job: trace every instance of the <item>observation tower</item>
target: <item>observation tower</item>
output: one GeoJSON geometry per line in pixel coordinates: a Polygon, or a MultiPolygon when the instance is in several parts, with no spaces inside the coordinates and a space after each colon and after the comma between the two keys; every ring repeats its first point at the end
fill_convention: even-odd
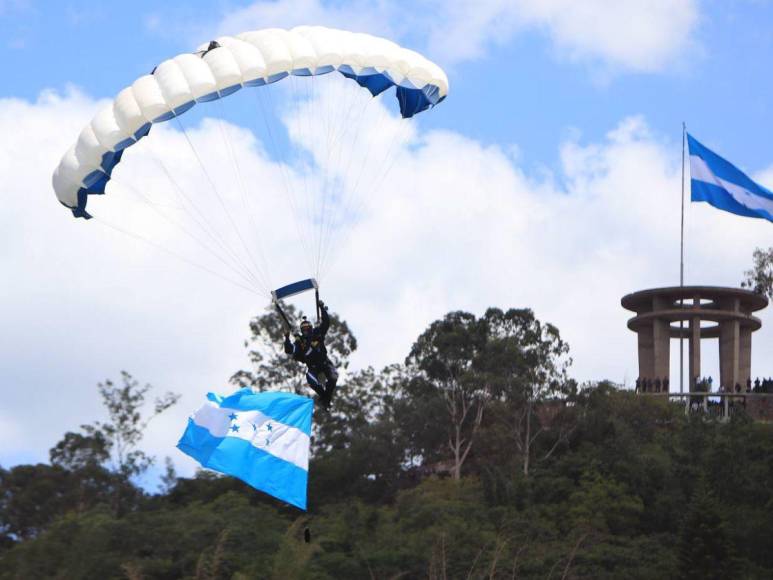
{"type": "Polygon", "coordinates": [[[770,380],[764,380],[764,390],[757,379],[753,384],[751,375],[752,334],[761,328],[761,320],[752,314],[768,306],[768,299],[764,296],[744,289],[710,286],[678,286],[643,290],[626,295],[620,300],[623,307],[637,314],[627,322],[628,328],[637,333],[639,376],[637,380],[637,392],[659,394],[674,398],[685,397],[685,393],[673,392],[669,385],[671,339],[685,338],[688,343],[688,396],[697,395],[702,407],[707,409],[709,396],[717,398],[728,412],[728,398],[732,393],[734,401],[741,396],[746,407],[746,397],[763,396],[764,403],[755,403],[767,416],[773,409],[766,409],[773,392],[767,393],[770,380]],[[718,384],[701,380],[701,339],[718,339],[720,375],[718,384]]]}

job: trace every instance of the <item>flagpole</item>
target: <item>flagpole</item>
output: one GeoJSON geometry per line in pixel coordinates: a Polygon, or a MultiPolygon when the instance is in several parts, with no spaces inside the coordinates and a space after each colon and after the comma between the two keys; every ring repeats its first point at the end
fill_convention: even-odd
{"type": "MultiPolygon", "coordinates": [[[[686,130],[686,124],[684,121],[682,124],[683,131],[682,138],[682,157],[681,180],[681,223],[680,246],[680,287],[684,287],[684,216],[685,200],[684,196],[685,188],[685,152],[686,130]]],[[[683,332],[684,328],[684,320],[680,319],[680,378],[679,382],[680,388],[680,394],[683,394],[684,362],[683,344],[684,340],[683,332]]],[[[684,303],[683,298],[679,304],[683,309],[684,303]]]]}

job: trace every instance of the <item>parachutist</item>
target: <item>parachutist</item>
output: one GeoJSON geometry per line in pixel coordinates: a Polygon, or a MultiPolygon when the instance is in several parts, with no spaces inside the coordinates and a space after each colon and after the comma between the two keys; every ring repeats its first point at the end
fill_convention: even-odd
{"type": "Polygon", "coordinates": [[[304,317],[300,324],[300,334],[296,336],[295,342],[291,342],[289,332],[285,334],[284,347],[285,353],[292,356],[294,360],[306,364],[307,368],[306,377],[309,386],[317,393],[320,402],[325,409],[329,409],[336,386],[338,375],[337,371],[328,356],[324,341],[329,327],[330,321],[327,307],[321,299],[318,303],[321,319],[320,326],[314,327],[309,320],[304,317]]]}

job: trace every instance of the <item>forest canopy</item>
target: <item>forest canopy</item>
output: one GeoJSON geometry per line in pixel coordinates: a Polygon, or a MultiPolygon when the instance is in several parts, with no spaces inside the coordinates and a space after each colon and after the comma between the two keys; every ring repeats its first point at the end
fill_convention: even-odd
{"type": "MultiPolygon", "coordinates": [[[[159,491],[140,488],[136,478],[156,460],[141,450],[142,431],[147,421],[177,401],[172,393],[147,402],[151,389],[124,372],[119,382],[106,381],[98,386],[108,417],[65,434],[51,449],[50,463],[0,468],[0,578],[622,578],[767,578],[773,576],[773,461],[773,432],[769,424],[755,423],[739,413],[724,423],[684,413],[684,408],[655,397],[639,396],[606,380],[579,385],[571,377],[570,349],[555,326],[539,321],[530,309],[488,309],[482,316],[455,311],[434,322],[417,338],[403,362],[380,370],[369,368],[344,373],[332,412],[315,414],[309,486],[309,512],[305,514],[256,491],[237,480],[202,471],[192,478],[178,477],[169,463],[159,491]]],[[[272,314],[252,319],[247,343],[252,367],[234,372],[231,385],[304,392],[301,369],[281,353],[281,328],[272,314]]],[[[346,322],[332,314],[329,352],[344,370],[357,342],[346,322]]]]}

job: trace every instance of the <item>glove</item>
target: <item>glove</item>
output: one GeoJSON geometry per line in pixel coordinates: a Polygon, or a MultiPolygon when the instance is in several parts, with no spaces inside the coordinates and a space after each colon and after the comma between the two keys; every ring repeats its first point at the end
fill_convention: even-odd
{"type": "Polygon", "coordinates": [[[319,307],[325,310],[327,310],[327,306],[325,304],[322,300],[318,300],[318,303],[319,307]]]}

